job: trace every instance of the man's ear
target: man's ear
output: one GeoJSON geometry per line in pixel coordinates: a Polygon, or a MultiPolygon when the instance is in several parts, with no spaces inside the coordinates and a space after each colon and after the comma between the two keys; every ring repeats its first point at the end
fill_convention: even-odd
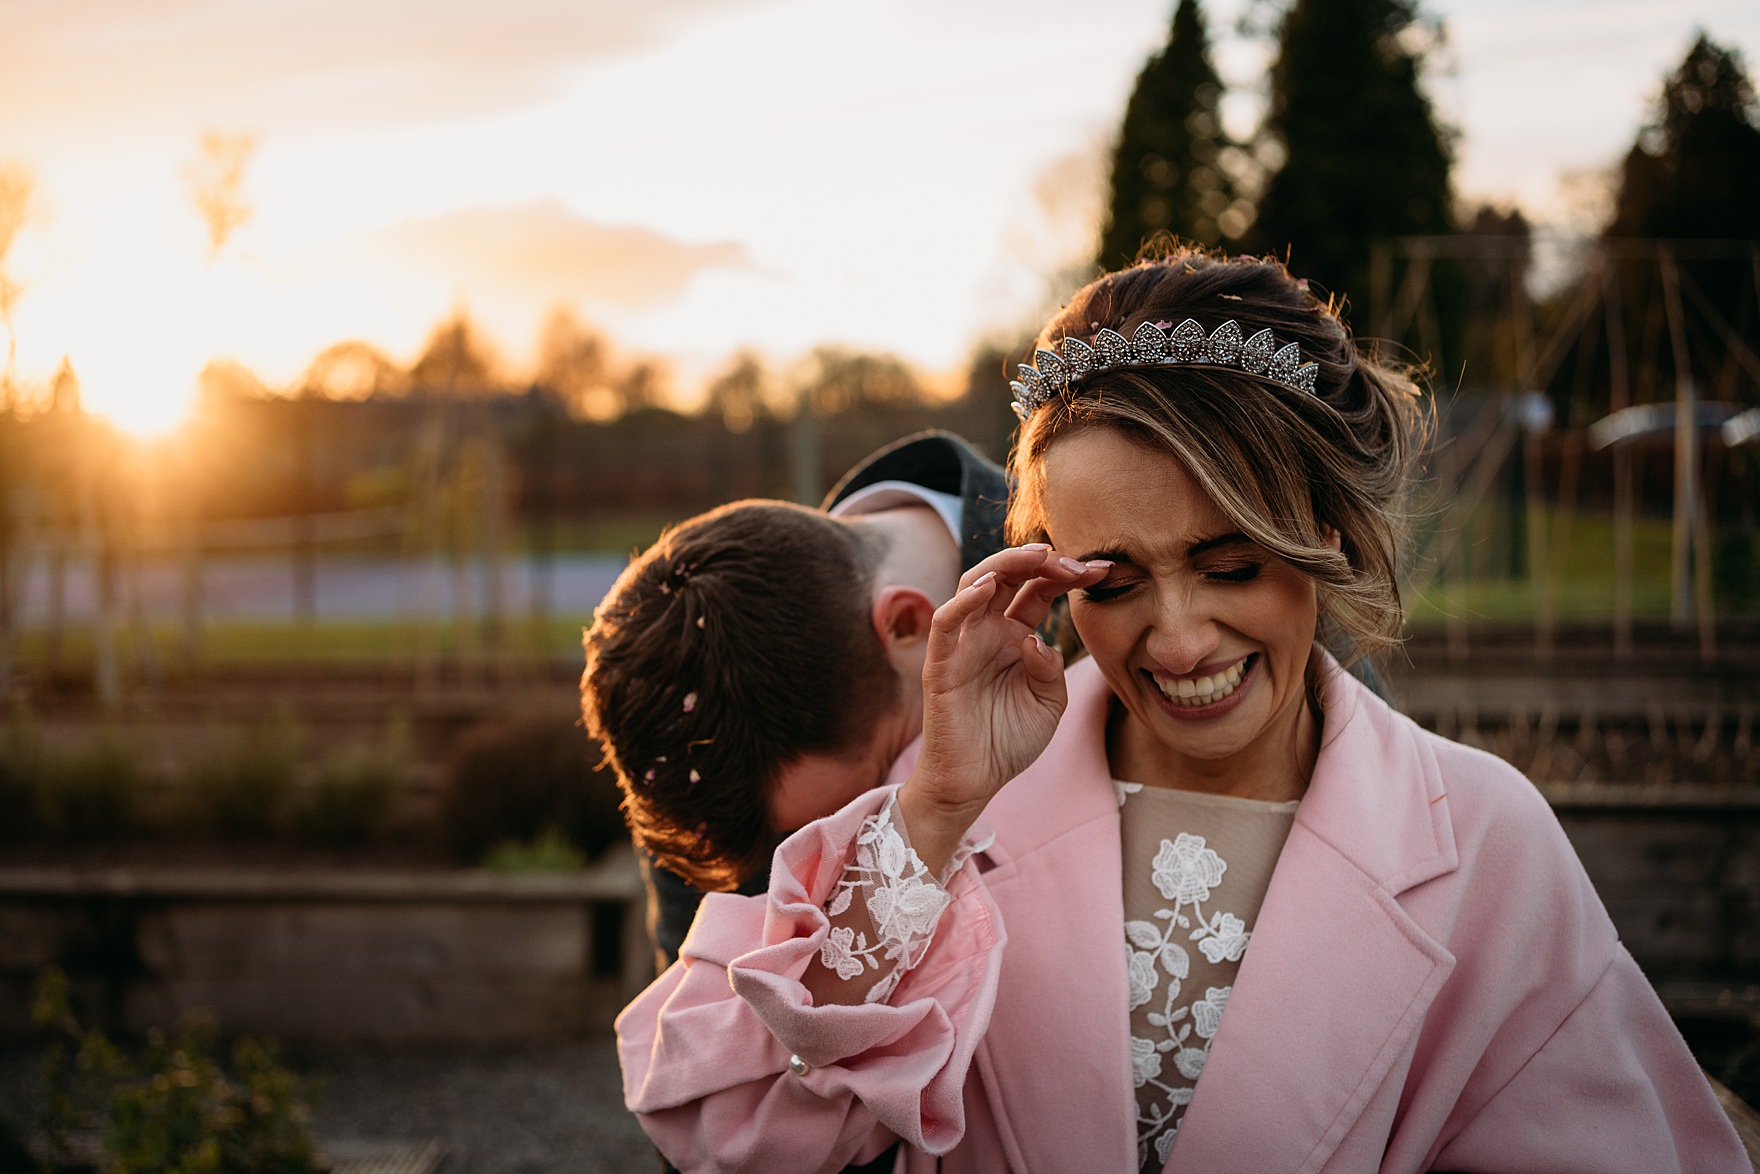
{"type": "Polygon", "coordinates": [[[871,606],[871,621],[878,636],[890,655],[920,645],[926,645],[935,605],[923,591],[904,584],[893,584],[881,588],[875,593],[871,606]]]}

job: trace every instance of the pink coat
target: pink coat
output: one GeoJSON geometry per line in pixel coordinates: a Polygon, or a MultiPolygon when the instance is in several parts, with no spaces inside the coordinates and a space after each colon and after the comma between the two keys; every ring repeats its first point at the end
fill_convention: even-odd
{"type": "MultiPolygon", "coordinates": [[[[1500,760],[1425,732],[1336,670],[1323,689],[1324,734],[1315,772],[1273,876],[1225,1014],[1166,1168],[1173,1171],[1748,1171],[1741,1145],[1652,989],[1623,946],[1550,810],[1528,781],[1500,760]]],[[[777,850],[768,897],[709,896],[675,964],[625,1010],[617,1024],[627,1103],[679,1168],[804,1173],[868,1159],[902,1136],[904,1169],[1049,1174],[1135,1171],[1135,1105],[1129,1053],[1118,809],[1103,750],[1108,691],[1091,661],[1069,670],[1070,706],[1048,751],[987,808],[996,843],[951,880],[953,899],[927,956],[883,1006],[814,1008],[797,978],[827,932],[821,905],[839,876],[860,822],[884,802],[879,791],[802,830],[777,850]],[[791,1053],[811,1065],[802,1076],[788,1070],[791,1053]]]]}

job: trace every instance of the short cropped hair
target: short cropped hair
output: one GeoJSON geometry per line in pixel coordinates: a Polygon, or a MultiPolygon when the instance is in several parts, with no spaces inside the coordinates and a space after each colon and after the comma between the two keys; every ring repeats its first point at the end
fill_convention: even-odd
{"type": "Polygon", "coordinates": [[[1315,581],[1327,642],[1347,663],[1382,652],[1403,638],[1404,617],[1396,576],[1405,530],[1405,504],[1429,421],[1411,371],[1362,352],[1331,305],[1321,303],[1275,259],[1226,258],[1192,248],[1101,277],[1078,292],[1040,334],[1037,346],[1054,351],[1068,335],[1088,342],[1103,327],[1130,337],[1142,322],[1177,324],[1191,317],[1209,331],[1232,318],[1247,337],[1266,327],[1320,368],[1313,396],[1237,370],[1196,366],[1126,367],[1091,376],[1030,414],[1019,429],[1010,461],[1017,485],[1007,518],[1011,542],[1045,537],[1045,452],[1056,438],[1089,427],[1106,427],[1176,460],[1244,534],[1315,581]],[[1342,549],[1333,549],[1326,528],[1338,531],[1342,549]]]}
{"type": "Polygon", "coordinates": [[[624,570],[584,634],[585,666],[580,689],[584,725],[599,742],[624,794],[623,808],[636,844],[701,890],[731,889],[766,866],[777,836],[768,819],[767,794],[782,769],[806,753],[839,753],[861,744],[875,720],[900,702],[899,682],[870,619],[870,597],[885,540],[812,510],[779,501],[742,501],[718,508],[671,529],[624,570]]]}

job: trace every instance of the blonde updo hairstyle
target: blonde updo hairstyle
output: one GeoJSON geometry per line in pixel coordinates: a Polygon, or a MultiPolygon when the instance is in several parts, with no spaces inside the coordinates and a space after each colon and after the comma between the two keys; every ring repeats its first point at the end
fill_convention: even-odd
{"type": "Polygon", "coordinates": [[[1384,651],[1400,641],[1405,619],[1395,576],[1405,527],[1404,504],[1428,422],[1410,372],[1362,354],[1333,308],[1318,301],[1276,261],[1181,250],[1099,279],[1080,290],[1040,334],[1037,347],[1055,351],[1067,335],[1090,343],[1102,327],[1130,337],[1141,322],[1175,325],[1191,317],[1208,332],[1232,318],[1246,337],[1268,327],[1281,345],[1292,342],[1320,369],[1313,396],[1237,370],[1196,366],[1131,366],[1090,376],[1030,414],[1018,430],[1010,459],[1017,487],[1008,512],[1009,540],[1018,543],[1046,538],[1045,453],[1058,438],[1087,428],[1106,427],[1176,460],[1247,537],[1315,581],[1325,642],[1348,664],[1384,651]]]}

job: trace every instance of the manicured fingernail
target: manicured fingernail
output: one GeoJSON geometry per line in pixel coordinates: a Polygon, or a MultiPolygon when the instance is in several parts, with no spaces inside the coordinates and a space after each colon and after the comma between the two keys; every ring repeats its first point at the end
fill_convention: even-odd
{"type": "Polygon", "coordinates": [[[1034,551],[1044,551],[1050,549],[1050,544],[1041,542],[1023,544],[1019,549],[1034,551]]]}
{"type": "Polygon", "coordinates": [[[1072,573],[1081,574],[1085,573],[1088,569],[1087,565],[1075,559],[1068,557],[1064,557],[1060,559],[1061,564],[1064,568],[1072,573]]]}
{"type": "Polygon", "coordinates": [[[972,582],[967,589],[972,590],[976,589],[988,583],[995,578],[995,572],[991,571],[984,574],[972,582]]]}
{"type": "Polygon", "coordinates": [[[1111,568],[1114,564],[1112,560],[1091,560],[1084,565],[1091,570],[1105,570],[1111,568]]]}

